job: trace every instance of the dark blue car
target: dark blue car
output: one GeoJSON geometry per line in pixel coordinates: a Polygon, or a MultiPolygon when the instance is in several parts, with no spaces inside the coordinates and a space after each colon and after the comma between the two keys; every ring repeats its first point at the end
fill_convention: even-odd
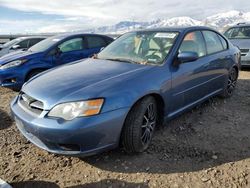
{"type": "Polygon", "coordinates": [[[8,87],[18,91],[25,82],[35,75],[45,70],[49,69],[53,67],[75,61],[92,56],[94,54],[99,52],[101,48],[106,46],[114,40],[109,37],[101,35],[87,34],[65,34],[48,38],[38,43],[26,51],[20,51],[9,54],[4,56],[0,58],[0,86],[8,87]]]}
{"type": "Polygon", "coordinates": [[[186,28],[177,28],[155,29],[130,32],[120,37],[108,46],[95,57],[56,68],[29,80],[23,87],[21,93],[11,102],[11,108],[19,129],[25,137],[39,147],[54,153],[72,155],[88,155],[114,148],[121,144],[127,152],[141,152],[147,149],[149,145],[156,127],[213,96],[219,95],[223,97],[230,97],[236,85],[239,70],[240,52],[223,36],[217,32],[206,27],[190,27],[186,28]]]}

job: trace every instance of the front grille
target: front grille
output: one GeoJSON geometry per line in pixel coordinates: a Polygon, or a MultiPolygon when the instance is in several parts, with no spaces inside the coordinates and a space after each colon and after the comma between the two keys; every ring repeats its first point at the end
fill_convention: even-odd
{"type": "Polygon", "coordinates": [[[241,49],[239,50],[243,53],[248,53],[249,51],[249,49],[241,49]]]}
{"type": "Polygon", "coordinates": [[[35,99],[24,93],[20,93],[19,98],[19,103],[22,107],[31,112],[37,114],[35,115],[40,115],[43,111],[44,107],[43,109],[43,103],[40,101],[35,99]]]}
{"type": "Polygon", "coordinates": [[[241,56],[246,56],[247,54],[247,52],[248,54],[250,50],[248,49],[240,49],[241,53],[241,56]]]}

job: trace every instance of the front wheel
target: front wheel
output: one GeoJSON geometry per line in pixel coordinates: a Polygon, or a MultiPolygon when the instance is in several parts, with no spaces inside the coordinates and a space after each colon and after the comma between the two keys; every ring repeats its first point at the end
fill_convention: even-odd
{"type": "Polygon", "coordinates": [[[232,96],[233,92],[235,89],[237,83],[238,75],[238,70],[237,72],[236,68],[232,68],[232,69],[229,73],[227,81],[224,87],[224,88],[223,92],[221,96],[224,98],[227,98],[232,96]]]}
{"type": "Polygon", "coordinates": [[[131,153],[136,153],[145,151],[148,147],[152,139],[153,134],[155,129],[158,118],[158,113],[156,100],[152,97],[150,96],[145,98],[144,98],[135,104],[135,105],[131,110],[128,115],[125,122],[122,134],[122,144],[126,152],[131,153]]]}

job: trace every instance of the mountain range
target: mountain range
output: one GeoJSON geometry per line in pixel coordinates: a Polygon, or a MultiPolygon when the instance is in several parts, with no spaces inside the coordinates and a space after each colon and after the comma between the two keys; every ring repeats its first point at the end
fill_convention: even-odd
{"type": "Polygon", "coordinates": [[[105,26],[92,29],[84,30],[84,32],[101,33],[117,34],[121,34],[132,30],[149,28],[179,26],[196,26],[200,25],[212,27],[220,31],[222,31],[226,28],[235,24],[245,22],[250,22],[250,12],[243,12],[234,10],[228,12],[220,13],[210,16],[202,20],[197,20],[190,17],[177,17],[162,19],[158,19],[148,22],[123,21],[120,22],[114,25],[109,26],[105,26]]]}

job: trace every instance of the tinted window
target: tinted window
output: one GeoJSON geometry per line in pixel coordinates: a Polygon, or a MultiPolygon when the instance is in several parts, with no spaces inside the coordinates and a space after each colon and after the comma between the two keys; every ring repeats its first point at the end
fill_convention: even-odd
{"type": "Polygon", "coordinates": [[[28,44],[29,40],[24,40],[20,42],[15,45],[19,45],[21,49],[22,48],[28,48],[28,44]]]}
{"type": "Polygon", "coordinates": [[[203,31],[203,33],[207,47],[207,51],[209,55],[210,54],[218,52],[224,50],[221,42],[218,35],[214,32],[210,31],[203,31]]]}
{"type": "Polygon", "coordinates": [[[221,41],[223,48],[223,49],[227,49],[228,47],[227,41],[222,37],[223,36],[218,35],[221,41]]]}
{"type": "Polygon", "coordinates": [[[247,27],[235,27],[230,29],[225,32],[225,36],[230,39],[249,39],[250,37],[250,28],[249,26],[247,27]]]}
{"type": "Polygon", "coordinates": [[[88,44],[88,48],[98,48],[105,47],[106,45],[105,39],[101,37],[97,36],[87,36],[86,39],[88,44]]]}
{"type": "Polygon", "coordinates": [[[83,49],[83,39],[81,38],[73,38],[75,39],[71,39],[64,42],[57,47],[59,48],[61,52],[67,52],[81,50],[83,49]]]}
{"type": "Polygon", "coordinates": [[[29,43],[29,47],[33,46],[34,45],[43,40],[44,39],[38,38],[34,39],[30,39],[29,43]]]}
{"type": "Polygon", "coordinates": [[[180,47],[179,52],[196,52],[200,58],[205,55],[206,55],[206,49],[204,40],[202,35],[200,31],[194,31],[196,32],[191,32],[186,35],[180,47]]]}

